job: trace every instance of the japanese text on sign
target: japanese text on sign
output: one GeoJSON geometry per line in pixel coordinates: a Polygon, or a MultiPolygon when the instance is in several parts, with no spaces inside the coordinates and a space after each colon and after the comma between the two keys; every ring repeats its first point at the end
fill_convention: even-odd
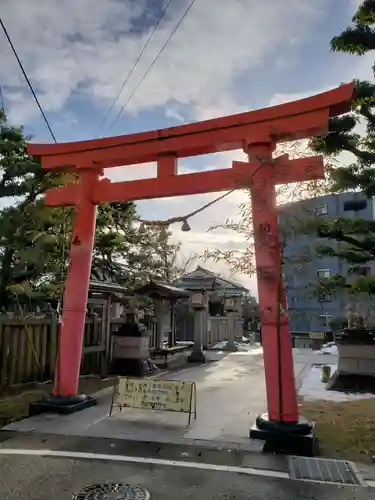
{"type": "Polygon", "coordinates": [[[161,380],[155,379],[139,379],[120,378],[118,384],[116,394],[115,403],[121,407],[144,409],[149,409],[189,413],[191,412],[195,388],[194,383],[186,381],[161,380]]]}

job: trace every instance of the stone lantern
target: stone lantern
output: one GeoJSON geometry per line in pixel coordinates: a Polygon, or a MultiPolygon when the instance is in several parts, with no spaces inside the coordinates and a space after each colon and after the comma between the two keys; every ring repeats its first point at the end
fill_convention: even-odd
{"type": "Polygon", "coordinates": [[[228,338],[226,346],[222,349],[233,352],[237,351],[237,347],[235,343],[236,321],[239,315],[239,311],[240,307],[238,301],[235,297],[229,297],[225,298],[224,305],[225,311],[228,317],[228,338]]]}
{"type": "Polygon", "coordinates": [[[189,362],[205,362],[205,357],[202,350],[202,341],[205,336],[207,336],[208,324],[207,312],[209,300],[207,292],[203,290],[198,292],[193,293],[190,300],[190,304],[194,312],[194,344],[193,349],[188,359],[189,362]]]}

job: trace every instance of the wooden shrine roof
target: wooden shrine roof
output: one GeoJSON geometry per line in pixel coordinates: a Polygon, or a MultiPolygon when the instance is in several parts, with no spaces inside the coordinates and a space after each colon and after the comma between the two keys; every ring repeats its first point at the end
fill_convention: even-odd
{"type": "Polygon", "coordinates": [[[174,286],[169,283],[160,281],[151,281],[151,282],[139,288],[134,291],[135,294],[147,296],[154,299],[176,299],[190,296],[190,292],[184,289],[174,286]]]}

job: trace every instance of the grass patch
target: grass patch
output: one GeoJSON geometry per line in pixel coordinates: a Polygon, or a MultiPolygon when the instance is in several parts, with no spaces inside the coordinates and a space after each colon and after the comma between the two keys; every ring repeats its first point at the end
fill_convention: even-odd
{"type": "Polygon", "coordinates": [[[29,406],[30,403],[38,401],[45,393],[43,390],[39,390],[35,389],[26,391],[20,394],[8,396],[0,400],[0,427],[5,425],[13,421],[21,419],[28,416],[29,406]]]}
{"type": "MultiPolygon", "coordinates": [[[[19,420],[28,416],[29,408],[29,404],[38,401],[46,394],[51,393],[52,389],[52,384],[35,384],[26,388],[13,388],[6,393],[0,396],[0,427],[1,427],[11,422],[19,420]]],[[[114,378],[105,379],[101,379],[98,377],[81,377],[79,385],[79,392],[83,394],[93,394],[102,389],[113,386],[114,382],[114,378]]]]}
{"type": "Polygon", "coordinates": [[[319,441],[320,452],[322,456],[359,461],[372,461],[372,457],[375,456],[375,398],[338,403],[325,401],[300,401],[301,413],[306,417],[316,423],[317,434],[319,441]]]}

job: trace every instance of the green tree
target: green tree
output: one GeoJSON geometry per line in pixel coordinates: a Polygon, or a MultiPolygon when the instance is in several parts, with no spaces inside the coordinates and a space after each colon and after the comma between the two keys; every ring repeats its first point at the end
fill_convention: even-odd
{"type": "MultiPolygon", "coordinates": [[[[240,204],[237,217],[226,219],[223,223],[219,223],[210,228],[210,231],[218,231],[235,233],[236,244],[232,244],[228,247],[212,248],[206,249],[203,255],[204,259],[216,262],[222,261],[226,263],[232,272],[242,274],[252,275],[256,273],[254,246],[254,234],[251,198],[251,193],[248,189],[246,202],[240,204]]],[[[327,193],[327,183],[324,179],[290,184],[284,184],[275,186],[276,201],[279,211],[284,205],[327,193]]],[[[284,247],[290,243],[292,237],[298,228],[302,227],[300,214],[296,215],[294,210],[284,210],[285,214],[283,223],[280,227],[280,236],[281,252],[284,253],[284,247]]],[[[279,144],[274,156],[288,154],[291,159],[309,156],[312,150],[307,147],[306,141],[296,141],[292,142],[279,144]]],[[[305,212],[302,218],[306,218],[305,212]]]]}
{"type": "MultiPolygon", "coordinates": [[[[375,116],[374,112],[375,100],[375,82],[356,80],[356,93],[351,112],[343,116],[330,119],[329,132],[327,136],[314,138],[310,144],[312,149],[332,159],[329,166],[330,186],[331,192],[338,193],[350,190],[362,191],[367,197],[375,196],[375,116]],[[350,165],[342,166],[337,163],[338,155],[343,152],[349,152],[356,158],[350,165]],[[358,132],[359,127],[365,127],[363,134],[358,132]]],[[[310,229],[316,231],[327,242],[318,246],[317,250],[320,255],[335,256],[345,260],[354,272],[350,277],[336,275],[318,285],[323,288],[333,290],[345,288],[349,291],[375,293],[375,277],[370,275],[366,276],[357,273],[356,270],[361,270],[365,264],[375,259],[375,221],[366,221],[359,217],[352,218],[337,218],[323,221],[315,220],[310,229]]],[[[375,49],[375,0],[366,0],[359,7],[353,17],[351,25],[331,41],[331,50],[361,56],[375,49]]]]}
{"type": "Polygon", "coordinates": [[[59,174],[52,174],[42,169],[40,163],[37,159],[29,157],[26,153],[27,139],[24,134],[22,128],[10,126],[7,122],[5,115],[0,112],[0,202],[2,206],[0,213],[0,303],[1,309],[7,309],[12,298],[12,294],[9,287],[22,284],[25,289],[32,290],[43,284],[40,280],[45,276],[56,274],[61,263],[61,258],[58,254],[58,247],[63,234],[61,220],[62,211],[58,209],[45,209],[41,196],[48,188],[59,185],[66,180],[66,176],[59,174]],[[12,205],[8,206],[11,199],[12,205]]]}
{"type": "MultiPolygon", "coordinates": [[[[12,303],[15,290],[20,298],[30,300],[48,296],[59,300],[66,275],[74,209],[46,207],[42,197],[46,190],[72,180],[73,176],[69,174],[54,174],[42,169],[39,159],[26,155],[27,139],[22,128],[9,125],[4,114],[0,114],[0,208],[0,309],[7,310],[12,303]]],[[[170,234],[156,227],[148,227],[141,233],[138,228],[139,217],[134,203],[123,202],[98,206],[97,226],[93,256],[93,267],[99,278],[109,278],[131,289],[153,278],[166,279],[173,279],[175,271],[175,259],[180,246],[170,244],[170,234]]]]}
{"type": "Polygon", "coordinates": [[[138,225],[139,218],[134,203],[123,202],[103,205],[98,208],[97,225],[92,267],[100,273],[104,273],[113,280],[126,287],[130,290],[147,282],[152,279],[157,279],[171,282],[175,277],[177,271],[176,258],[181,245],[170,243],[171,233],[162,228],[154,226],[147,226],[140,232],[138,225]]]}

